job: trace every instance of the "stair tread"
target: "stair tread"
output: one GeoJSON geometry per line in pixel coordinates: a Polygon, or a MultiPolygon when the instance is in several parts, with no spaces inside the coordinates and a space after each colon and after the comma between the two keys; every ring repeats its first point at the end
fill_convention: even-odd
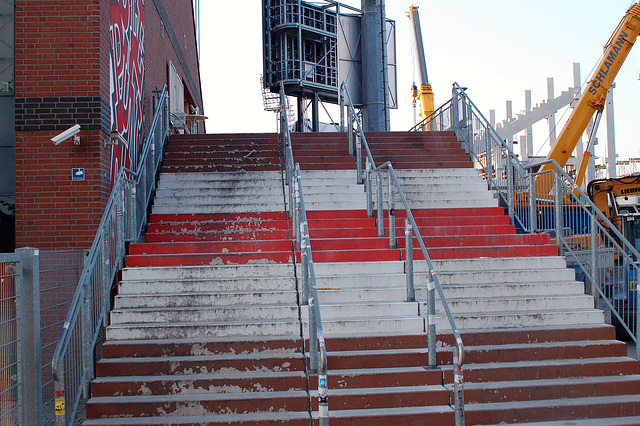
{"type": "Polygon", "coordinates": [[[215,393],[182,394],[144,395],[110,396],[103,396],[93,397],[87,402],[97,404],[101,403],[120,404],[127,403],[134,404],[138,403],[180,401],[184,402],[191,401],[208,400],[212,401],[233,399],[237,400],[248,399],[262,399],[267,393],[271,398],[276,396],[281,398],[296,397],[302,397],[306,398],[307,393],[306,390],[297,390],[279,391],[270,390],[262,392],[215,393]]]}
{"type": "Polygon", "coordinates": [[[271,425],[273,421],[294,420],[304,420],[308,426],[310,417],[308,412],[285,411],[279,412],[263,412],[252,413],[216,414],[203,415],[201,416],[177,416],[165,415],[157,417],[136,417],[118,418],[88,419],[82,423],[87,426],[110,425],[160,425],[164,424],[177,425],[196,425],[225,424],[242,423],[251,424],[254,422],[264,421],[271,425]]]}

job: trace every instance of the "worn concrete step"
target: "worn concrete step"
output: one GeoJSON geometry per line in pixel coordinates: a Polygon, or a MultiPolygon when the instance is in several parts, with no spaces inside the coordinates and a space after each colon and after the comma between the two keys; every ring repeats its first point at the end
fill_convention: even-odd
{"type": "Polygon", "coordinates": [[[108,340],[167,339],[188,338],[186,339],[203,338],[248,336],[290,336],[299,335],[300,331],[299,320],[294,321],[278,320],[251,322],[242,321],[238,322],[225,321],[221,322],[202,322],[163,324],[141,324],[111,325],[107,328],[106,335],[108,340]]]}
{"type": "Polygon", "coordinates": [[[291,248],[291,239],[277,239],[275,240],[257,240],[211,241],[176,242],[132,243],[129,247],[129,255],[136,255],[149,254],[153,255],[172,254],[222,253],[274,252],[280,251],[285,252],[290,252],[291,248]]]}
{"type": "Polygon", "coordinates": [[[203,415],[183,415],[177,416],[143,417],[113,418],[89,419],[82,423],[87,426],[142,425],[195,425],[199,426],[214,425],[244,424],[251,425],[273,425],[274,423],[291,425],[292,426],[308,426],[310,422],[310,417],[307,411],[290,411],[286,412],[268,412],[203,415]]]}
{"type": "Polygon", "coordinates": [[[223,184],[228,181],[237,184],[244,181],[245,183],[257,184],[261,182],[275,182],[281,180],[282,173],[278,171],[253,172],[241,171],[223,173],[215,172],[176,173],[161,173],[159,176],[158,186],[173,185],[177,185],[181,182],[202,182],[214,185],[218,182],[223,184]]]}
{"type": "Polygon", "coordinates": [[[218,204],[196,205],[190,204],[192,205],[175,206],[171,205],[159,206],[154,206],[152,209],[153,213],[158,214],[190,213],[197,214],[222,213],[264,212],[269,211],[279,212],[284,210],[284,203],[281,199],[280,202],[275,202],[267,204],[226,204],[222,205],[218,204]]]}
{"type": "MultiPolygon", "coordinates": [[[[330,421],[332,425],[342,425],[369,426],[378,422],[382,419],[388,424],[439,425],[447,425],[454,424],[454,416],[453,409],[448,405],[443,405],[439,406],[418,406],[389,408],[391,407],[380,408],[349,410],[330,410],[330,421]]],[[[317,412],[313,412],[313,417],[317,420],[317,412]]]]}
{"type": "MultiPolygon", "coordinates": [[[[462,272],[505,271],[505,273],[509,273],[514,270],[519,271],[547,269],[566,269],[566,261],[564,257],[558,256],[550,256],[546,257],[530,257],[492,258],[461,259],[443,260],[433,260],[434,267],[439,274],[443,274],[449,272],[455,273],[462,272]]],[[[416,261],[415,265],[424,269],[425,261],[416,261]]],[[[497,275],[494,279],[498,279],[497,275]]]]}
{"type": "Polygon", "coordinates": [[[131,280],[121,281],[118,288],[121,295],[132,294],[139,294],[182,293],[223,292],[230,292],[234,291],[245,292],[252,291],[257,292],[280,291],[289,288],[293,288],[293,277],[240,277],[242,278],[189,279],[141,280],[131,280]]]}
{"type": "Polygon", "coordinates": [[[640,412],[640,395],[618,395],[614,396],[551,399],[536,401],[524,401],[478,404],[465,404],[465,424],[476,425],[506,423],[548,421],[555,421],[559,420],[572,421],[577,418],[587,418],[596,419],[601,417],[606,418],[618,416],[638,416],[640,412]]]}
{"type": "Polygon", "coordinates": [[[238,305],[249,306],[271,304],[296,304],[296,293],[292,283],[285,289],[273,291],[219,292],[210,291],[206,292],[182,293],[175,292],[167,293],[120,294],[115,297],[114,305],[116,309],[139,308],[187,307],[204,307],[238,305]]]}
{"type": "MultiPolygon", "coordinates": [[[[522,296],[509,297],[499,296],[488,298],[473,297],[470,291],[465,298],[447,298],[448,306],[453,314],[470,313],[476,314],[481,313],[520,312],[536,312],[543,313],[546,311],[573,310],[586,310],[594,308],[594,301],[592,296],[576,294],[570,295],[522,296]]],[[[436,305],[436,313],[440,314],[444,314],[444,309],[439,301],[436,305]]],[[[426,312],[426,302],[421,302],[421,311],[426,312]]]]}
{"type": "Polygon", "coordinates": [[[516,362],[465,363],[465,380],[472,383],[520,380],[530,380],[577,377],[635,375],[639,373],[638,362],[625,356],[615,357],[600,357],[576,359],[557,359],[523,360],[516,362]]]}
{"type": "MultiPolygon", "coordinates": [[[[355,335],[369,333],[377,333],[384,334],[397,333],[404,334],[424,332],[424,319],[417,316],[411,317],[398,317],[390,318],[382,316],[380,317],[356,318],[331,318],[327,319],[323,318],[323,330],[325,336],[342,335],[348,334],[355,335]]],[[[303,324],[303,333],[308,333],[308,325],[305,321],[303,324]]]]}
{"type": "MultiPolygon", "coordinates": [[[[594,309],[584,309],[582,310],[562,310],[539,312],[513,312],[479,313],[469,312],[465,314],[455,314],[454,317],[457,327],[462,330],[469,329],[498,328],[531,327],[536,327],[559,326],[564,325],[568,326],[580,324],[604,324],[604,315],[602,311],[594,309]]],[[[447,319],[443,316],[438,315],[436,318],[437,330],[450,330],[450,325],[447,319]]]]}
{"type": "Polygon", "coordinates": [[[617,395],[636,394],[640,393],[640,376],[636,375],[621,376],[602,376],[567,378],[557,378],[538,380],[528,380],[506,381],[483,383],[465,383],[465,402],[470,404],[477,403],[553,399],[602,396],[607,395],[617,395]]]}
{"type": "Polygon", "coordinates": [[[251,206],[264,204],[268,205],[277,204],[284,206],[284,199],[283,194],[275,192],[271,193],[262,193],[255,195],[245,193],[245,194],[237,192],[226,194],[215,193],[211,195],[191,195],[187,194],[175,196],[157,197],[154,200],[154,207],[167,206],[178,206],[182,207],[191,206],[212,206],[230,204],[246,205],[251,206]]]}
{"type": "MultiPolygon", "coordinates": [[[[419,306],[417,302],[387,302],[375,300],[371,302],[365,300],[361,302],[335,303],[329,303],[325,300],[320,306],[320,310],[323,322],[335,319],[360,319],[386,317],[393,318],[412,317],[417,317],[419,306]]],[[[308,322],[308,306],[302,306],[302,319],[308,322]]]]}
{"type": "MultiPolygon", "coordinates": [[[[413,386],[403,386],[376,388],[340,389],[332,389],[331,394],[331,400],[330,419],[334,410],[355,410],[384,408],[417,407],[425,405],[426,400],[430,406],[437,405],[445,405],[449,403],[449,392],[441,385],[417,385],[413,386]]],[[[312,408],[317,411],[317,392],[311,392],[312,398],[312,408]]]]}
{"type": "Polygon", "coordinates": [[[184,395],[101,397],[92,398],[86,404],[86,415],[90,418],[102,416],[118,416],[122,417],[139,416],[170,416],[237,413],[278,411],[304,411],[308,405],[307,391],[293,391],[269,392],[269,397],[265,398],[263,393],[212,394],[184,395]]]}
{"type": "MultiPolygon", "coordinates": [[[[437,369],[428,369],[421,365],[419,366],[412,366],[390,367],[377,366],[373,368],[352,368],[344,369],[330,368],[327,375],[328,386],[332,393],[338,389],[351,389],[408,386],[437,385],[442,385],[442,372],[437,369]]],[[[310,389],[317,389],[317,376],[310,376],[309,381],[309,385],[310,389]]]]}
{"type": "Polygon", "coordinates": [[[92,397],[117,396],[194,394],[211,393],[244,393],[288,391],[294,389],[302,390],[306,388],[306,379],[303,371],[245,371],[236,373],[175,374],[167,375],[142,375],[107,377],[94,379],[91,386],[92,397]]]}
{"type": "Polygon", "coordinates": [[[302,371],[304,360],[301,353],[285,353],[262,351],[264,352],[234,354],[236,353],[218,354],[216,356],[204,355],[146,357],[125,357],[101,359],[97,364],[97,371],[100,376],[109,377],[130,376],[134,371],[136,375],[151,376],[162,376],[174,374],[180,374],[197,376],[201,374],[214,373],[230,374],[235,372],[294,371],[302,371]]]}
{"type": "Polygon", "coordinates": [[[182,338],[178,339],[146,340],[126,340],[114,342],[106,341],[102,346],[102,358],[123,358],[138,357],[147,358],[173,356],[211,356],[254,353],[258,354],[263,352],[272,353],[291,354],[301,352],[300,335],[296,336],[256,336],[225,338],[192,339],[182,338]]]}
{"type": "Polygon", "coordinates": [[[124,268],[122,272],[122,280],[182,279],[200,279],[250,277],[294,277],[293,265],[289,264],[259,263],[244,265],[241,269],[234,265],[215,265],[193,266],[159,267],[148,267],[124,268]]]}
{"type": "Polygon", "coordinates": [[[492,283],[496,284],[500,283],[507,284],[518,282],[529,283],[538,282],[543,283],[552,281],[575,281],[575,276],[574,270],[565,267],[557,268],[546,268],[531,266],[527,269],[519,270],[493,270],[481,269],[474,271],[467,271],[461,270],[455,271],[451,271],[433,264],[441,284],[451,285],[492,283]]]}
{"type": "Polygon", "coordinates": [[[172,267],[189,266],[228,265],[266,263],[281,263],[285,264],[293,261],[293,256],[291,252],[280,251],[230,252],[222,250],[219,252],[203,253],[189,254],[191,253],[177,254],[153,254],[129,255],[125,258],[127,267],[172,267]]]}
{"type": "MultiPolygon", "coordinates": [[[[471,295],[480,299],[504,297],[525,297],[538,296],[542,297],[550,295],[554,296],[563,295],[567,296],[584,294],[584,283],[574,281],[560,282],[550,282],[542,283],[538,282],[530,283],[521,282],[488,284],[476,284],[458,285],[444,284],[441,282],[445,296],[448,301],[452,299],[469,297],[471,295]]],[[[427,281],[425,277],[422,283],[418,281],[419,285],[416,285],[416,298],[419,300],[426,300],[426,285],[421,285],[427,281]]]]}
{"type": "Polygon", "coordinates": [[[111,324],[164,323],[198,322],[233,321],[249,320],[247,321],[267,320],[274,318],[295,320],[299,309],[294,305],[263,305],[239,306],[235,305],[227,306],[221,305],[209,306],[197,304],[199,306],[164,307],[142,308],[115,309],[110,312],[111,324]]]}

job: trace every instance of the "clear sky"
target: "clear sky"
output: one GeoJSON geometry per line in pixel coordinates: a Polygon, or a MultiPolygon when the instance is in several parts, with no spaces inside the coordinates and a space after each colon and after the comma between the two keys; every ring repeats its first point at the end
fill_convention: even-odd
{"type": "MultiPolygon", "coordinates": [[[[435,93],[436,105],[440,105],[451,97],[451,87],[454,82],[469,88],[467,92],[487,118],[491,109],[496,110],[496,121],[506,118],[505,100],[512,100],[514,114],[524,109],[524,90],[531,89],[533,105],[547,98],[547,77],[554,77],[556,95],[573,84],[572,62],[580,62],[583,82],[589,78],[600,57],[604,45],[631,4],[631,0],[495,0],[417,1],[386,0],[387,17],[396,21],[397,35],[399,108],[391,113],[391,130],[406,130],[414,124],[410,90],[413,80],[409,21],[407,15],[410,4],[418,5],[422,27],[429,79],[435,93]]],[[[276,130],[276,113],[264,111],[259,81],[262,65],[261,0],[230,1],[200,0],[201,18],[201,71],[205,112],[208,117],[207,132],[214,133],[271,132],[276,130]]],[[[638,78],[638,48],[636,44],[617,77],[614,93],[617,151],[620,159],[640,156],[640,82],[638,78]]],[[[534,128],[534,152],[545,156],[548,148],[542,146],[549,135],[544,123],[534,128]]],[[[605,121],[603,117],[596,156],[603,156],[605,143],[605,121]]],[[[360,7],[360,0],[344,0],[345,4],[360,7]]]]}

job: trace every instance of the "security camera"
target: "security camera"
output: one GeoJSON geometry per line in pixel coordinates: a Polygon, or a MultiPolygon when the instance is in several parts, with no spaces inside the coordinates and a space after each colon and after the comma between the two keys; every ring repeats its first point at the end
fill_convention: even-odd
{"type": "Polygon", "coordinates": [[[125,147],[128,148],[128,141],[116,130],[112,130],[110,133],[110,140],[109,144],[116,145],[120,145],[125,147]]]}
{"type": "Polygon", "coordinates": [[[77,134],[80,132],[81,126],[78,124],[75,125],[50,139],[55,144],[53,145],[58,145],[68,139],[72,137],[75,145],[80,145],[80,138],[77,134]]]}

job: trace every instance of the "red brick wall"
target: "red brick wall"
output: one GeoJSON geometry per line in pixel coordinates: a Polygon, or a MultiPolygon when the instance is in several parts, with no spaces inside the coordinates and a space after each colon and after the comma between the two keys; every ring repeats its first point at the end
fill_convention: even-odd
{"type": "Polygon", "coordinates": [[[108,58],[105,54],[105,39],[108,44],[108,0],[16,0],[16,57],[15,61],[16,135],[16,247],[33,246],[43,249],[87,248],[91,245],[109,193],[108,185],[104,181],[104,171],[108,169],[109,150],[104,147],[103,141],[106,137],[104,124],[108,119],[108,58]],[[77,123],[81,125],[81,146],[76,146],[69,140],[55,147],[50,138],[77,123]],[[85,169],[85,181],[72,181],[71,169],[75,167],[85,169]],[[105,10],[107,22],[105,27],[103,20],[105,10]]]}
{"type": "MultiPolygon", "coordinates": [[[[111,149],[104,144],[110,130],[110,103],[109,62],[111,46],[109,35],[109,0],[16,0],[15,30],[16,170],[16,247],[32,246],[43,249],[90,248],[110,192],[109,184],[104,178],[109,172],[111,149]],[[71,140],[54,147],[50,138],[77,123],[81,125],[81,146],[75,146],[71,140]],[[72,181],[71,171],[73,167],[85,169],[85,181],[72,181]]],[[[167,66],[170,59],[185,81],[185,91],[196,101],[200,96],[200,79],[191,0],[145,0],[145,50],[144,123],[145,133],[151,123],[153,90],[162,88],[168,81],[167,66]],[[164,10],[167,21],[162,38],[160,10],[164,10]],[[174,49],[177,38],[182,59],[174,49]],[[173,43],[169,35],[169,26],[175,35],[173,43]],[[188,47],[184,50],[184,36],[188,47]]]]}

